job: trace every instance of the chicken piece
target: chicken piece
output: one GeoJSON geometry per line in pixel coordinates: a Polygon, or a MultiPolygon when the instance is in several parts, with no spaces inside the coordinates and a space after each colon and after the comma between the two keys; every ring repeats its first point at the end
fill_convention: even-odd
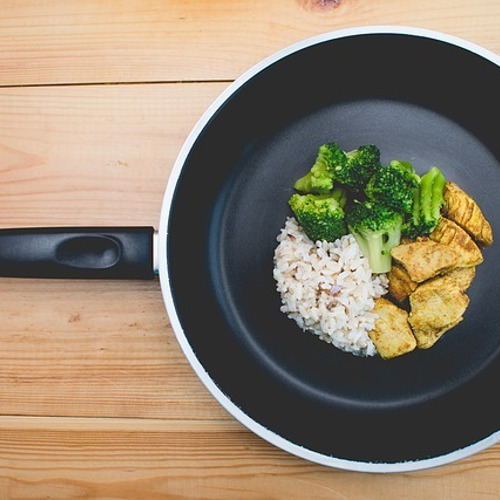
{"type": "Polygon", "coordinates": [[[480,264],[483,260],[483,256],[481,250],[468,233],[457,224],[451,220],[441,216],[438,226],[435,229],[429,236],[430,239],[439,243],[452,246],[460,251],[460,260],[458,264],[459,267],[472,267],[480,264]]]}
{"type": "MultiPolygon", "coordinates": [[[[420,284],[412,280],[405,269],[398,265],[393,265],[390,272],[388,274],[388,291],[390,295],[400,303],[404,301],[420,284]]],[[[458,286],[461,291],[466,291],[471,284],[475,275],[475,267],[459,267],[461,268],[456,268],[447,273],[432,279],[438,279],[441,277],[451,280],[458,286]]]]}
{"type": "Polygon", "coordinates": [[[446,182],[443,194],[445,202],[444,214],[470,234],[478,243],[485,246],[490,246],[493,242],[493,238],[492,229],[476,202],[456,184],[452,182],[446,182]]]}
{"type": "Polygon", "coordinates": [[[412,280],[405,268],[398,265],[393,265],[390,272],[388,274],[388,288],[389,294],[399,302],[403,302],[417,287],[418,283],[412,280]]]}
{"type": "MultiPolygon", "coordinates": [[[[456,268],[441,276],[451,280],[458,286],[460,290],[464,292],[468,289],[472,282],[475,275],[475,267],[465,267],[461,268],[456,268]]],[[[439,279],[439,277],[433,279],[439,279]]]]}
{"type": "Polygon", "coordinates": [[[374,329],[368,333],[378,352],[383,359],[390,359],[404,354],[410,352],[415,349],[417,343],[408,322],[408,313],[383,297],[376,300],[373,312],[379,316],[375,321],[374,329]]]}
{"type": "Polygon", "coordinates": [[[394,259],[405,268],[412,280],[419,283],[438,275],[449,271],[457,267],[461,257],[460,252],[454,247],[426,239],[421,241],[416,241],[393,248],[391,254],[394,259]]]}
{"type": "Polygon", "coordinates": [[[468,298],[455,281],[448,275],[438,277],[421,284],[410,296],[410,304],[411,310],[410,317],[412,326],[422,320],[427,323],[437,328],[441,328],[455,321],[463,314],[469,302],[468,298]]]}
{"type": "Polygon", "coordinates": [[[442,336],[446,332],[462,321],[464,313],[469,303],[469,299],[453,280],[446,276],[433,279],[419,286],[409,297],[411,310],[408,319],[419,348],[426,349],[434,345],[442,336]]]}
{"type": "Polygon", "coordinates": [[[434,328],[432,326],[427,328],[417,329],[412,328],[413,333],[417,341],[417,345],[419,349],[427,349],[431,347],[448,331],[452,329],[460,323],[463,319],[463,317],[459,317],[455,322],[451,323],[440,329],[434,328]]]}

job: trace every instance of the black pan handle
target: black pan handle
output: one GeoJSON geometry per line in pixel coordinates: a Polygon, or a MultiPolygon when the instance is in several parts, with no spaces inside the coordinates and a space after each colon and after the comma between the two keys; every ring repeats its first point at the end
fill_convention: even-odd
{"type": "Polygon", "coordinates": [[[40,228],[6,229],[0,230],[0,276],[50,278],[95,278],[118,279],[152,279],[155,275],[153,252],[154,229],[150,227],[61,227],[59,228],[40,228]]]}

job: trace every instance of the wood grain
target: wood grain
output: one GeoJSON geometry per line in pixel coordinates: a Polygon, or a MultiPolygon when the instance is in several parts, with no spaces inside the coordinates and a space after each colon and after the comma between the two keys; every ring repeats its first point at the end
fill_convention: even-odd
{"type": "Polygon", "coordinates": [[[0,395],[2,415],[32,415],[158,418],[183,418],[230,419],[227,415],[203,387],[184,357],[168,323],[158,282],[124,281],[90,281],[1,279],[0,284],[0,299],[3,305],[2,320],[0,324],[0,395]]]}
{"type": "Polygon", "coordinates": [[[233,421],[160,420],[2,417],[0,421],[0,498],[103,499],[128,499],[145,498],[152,500],[170,498],[223,500],[228,499],[339,499],[438,498],[466,500],[481,498],[498,498],[499,492],[496,476],[500,462],[499,450],[491,449],[473,457],[439,468],[404,474],[375,475],[342,471],[312,464],[288,454],[266,443],[233,421]]]}
{"type": "Polygon", "coordinates": [[[169,174],[178,153],[189,132],[209,104],[228,85],[223,83],[194,84],[67,86],[19,88],[0,88],[0,182],[2,189],[0,208],[2,226],[83,225],[151,225],[157,227],[163,194],[169,174]]]}
{"type": "Polygon", "coordinates": [[[495,52],[500,53],[500,42],[497,35],[500,18],[500,3],[496,0],[473,2],[469,0],[343,0],[335,2],[321,0],[209,0],[170,1],[160,0],[130,0],[123,2],[108,0],[54,0],[47,2],[32,0],[5,1],[0,19],[0,85],[29,85],[102,82],[164,82],[212,80],[231,80],[260,60],[286,45],[315,34],[335,29],[361,25],[390,24],[416,26],[443,31],[478,43],[495,52]]]}

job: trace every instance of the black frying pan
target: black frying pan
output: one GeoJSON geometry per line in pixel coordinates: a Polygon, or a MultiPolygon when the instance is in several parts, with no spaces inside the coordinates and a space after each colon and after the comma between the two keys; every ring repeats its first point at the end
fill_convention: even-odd
{"type": "Polygon", "coordinates": [[[499,283],[496,272],[500,256],[497,244],[487,249],[469,293],[471,301],[463,322],[428,351],[418,351],[394,360],[355,357],[304,333],[279,310],[280,300],[272,274],[275,239],[290,212],[287,203],[294,181],[308,171],[321,144],[335,140],[347,151],[367,142],[379,145],[385,163],[394,158],[411,161],[420,173],[435,165],[476,199],[499,236],[500,143],[498,129],[500,76],[499,57],[466,42],[422,30],[394,27],[357,29],[327,34],[285,49],[245,74],[212,106],[193,132],[180,156],[166,194],[164,213],[168,213],[160,240],[167,235],[166,273],[161,276],[172,324],[190,362],[210,390],[233,415],[265,439],[304,458],[342,468],[377,471],[410,470],[445,463],[471,453],[499,439],[500,409],[495,389],[500,379],[499,283]]]}
{"type": "Polygon", "coordinates": [[[188,360],[209,390],[230,413],[260,436],[295,455],[326,465],[361,471],[404,471],[439,465],[468,455],[500,440],[500,406],[495,392],[500,376],[499,246],[488,247],[468,294],[471,301],[464,320],[429,350],[415,352],[390,361],[355,357],[303,332],[279,310],[280,301],[272,275],[275,240],[289,213],[288,202],[294,181],[311,167],[320,144],[336,140],[347,151],[367,142],[379,145],[384,163],[392,159],[410,160],[420,174],[437,164],[448,179],[456,182],[479,202],[496,235],[500,235],[500,142],[498,138],[500,107],[500,58],[482,48],[446,35],[413,28],[371,27],[330,33],[293,45],[257,65],[228,88],[205,113],[186,141],[175,166],[165,194],[156,252],[152,228],[39,229],[38,233],[9,230],[0,235],[0,274],[67,277],[150,278],[154,276],[154,256],[158,253],[160,280],[171,323],[188,360]]]}

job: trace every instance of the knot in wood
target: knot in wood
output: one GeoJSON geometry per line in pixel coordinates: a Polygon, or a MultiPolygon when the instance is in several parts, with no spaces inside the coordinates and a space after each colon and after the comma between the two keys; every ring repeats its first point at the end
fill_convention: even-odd
{"type": "Polygon", "coordinates": [[[304,9],[313,11],[328,11],[332,9],[340,6],[342,0],[298,0],[298,2],[304,9]]]}

